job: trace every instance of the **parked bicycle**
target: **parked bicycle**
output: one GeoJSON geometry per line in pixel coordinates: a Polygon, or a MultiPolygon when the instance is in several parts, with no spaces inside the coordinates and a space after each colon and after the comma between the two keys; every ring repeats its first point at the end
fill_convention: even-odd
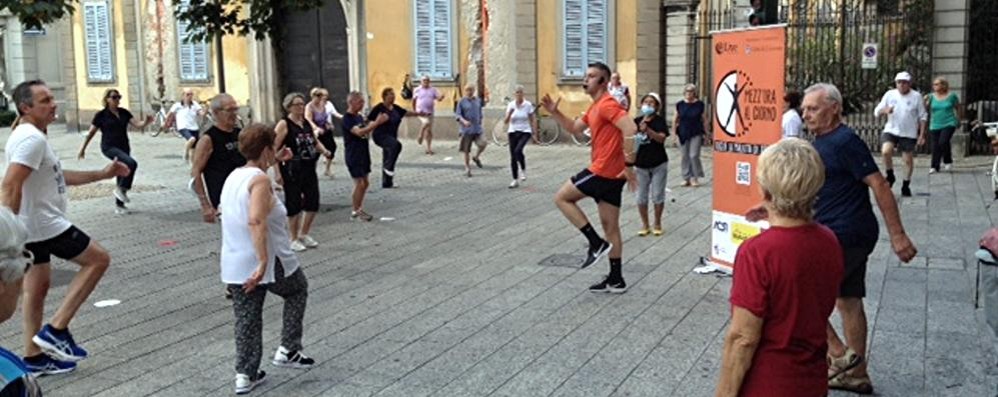
{"type": "Polygon", "coordinates": [[[176,136],[178,135],[175,123],[169,112],[174,103],[172,100],[163,99],[160,104],[152,104],[154,108],[158,106],[158,109],[154,109],[156,112],[152,126],[151,136],[156,137],[165,132],[170,132],[176,136]]]}

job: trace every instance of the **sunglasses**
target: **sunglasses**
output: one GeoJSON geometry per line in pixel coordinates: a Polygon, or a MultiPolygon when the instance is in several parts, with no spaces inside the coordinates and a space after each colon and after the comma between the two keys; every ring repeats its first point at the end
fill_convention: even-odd
{"type": "Polygon", "coordinates": [[[121,99],[123,97],[120,95],[111,95],[109,98],[117,100],[121,99]]]}

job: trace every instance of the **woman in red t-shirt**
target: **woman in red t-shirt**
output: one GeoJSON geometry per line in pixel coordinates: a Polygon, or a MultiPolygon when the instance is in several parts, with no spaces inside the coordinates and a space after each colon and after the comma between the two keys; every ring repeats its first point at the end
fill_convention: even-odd
{"type": "Polygon", "coordinates": [[[768,148],[760,156],[757,167],[757,180],[764,193],[764,214],[752,214],[767,217],[771,227],[740,246],[735,261],[735,275],[731,291],[732,319],[725,341],[720,376],[715,396],[817,397],[827,395],[826,330],[827,319],[833,310],[843,272],[842,252],[836,237],[829,229],[814,222],[812,217],[815,198],[824,181],[824,167],[816,150],[806,141],[790,137],[768,148]]]}

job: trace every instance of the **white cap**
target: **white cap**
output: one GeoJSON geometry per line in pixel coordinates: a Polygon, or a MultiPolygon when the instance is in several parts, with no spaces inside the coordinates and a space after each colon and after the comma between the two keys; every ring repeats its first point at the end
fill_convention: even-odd
{"type": "Polygon", "coordinates": [[[657,102],[659,106],[660,107],[662,107],[664,105],[660,97],[657,93],[653,92],[650,92],[645,95],[646,96],[650,96],[654,98],[657,102]]]}
{"type": "Polygon", "coordinates": [[[898,73],[895,77],[894,81],[909,81],[909,83],[912,79],[911,75],[907,72],[903,71],[898,73]]]}

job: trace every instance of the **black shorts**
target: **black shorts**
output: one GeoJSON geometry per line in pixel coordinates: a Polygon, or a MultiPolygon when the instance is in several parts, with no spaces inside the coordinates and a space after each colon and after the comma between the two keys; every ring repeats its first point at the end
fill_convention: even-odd
{"type": "Polygon", "coordinates": [[[328,130],[318,136],[318,140],[329,152],[333,154],[334,159],[337,147],[333,134],[332,130],[328,130]]]}
{"type": "Polygon", "coordinates": [[[576,188],[586,195],[593,198],[598,203],[605,202],[619,208],[621,204],[622,190],[627,181],[624,179],[614,179],[606,178],[593,174],[589,169],[585,169],[570,179],[576,188]]]}
{"type": "Polygon", "coordinates": [[[39,264],[50,263],[52,255],[65,260],[70,260],[80,255],[86,250],[90,243],[91,239],[88,235],[72,225],[69,229],[55,237],[48,240],[25,244],[25,248],[34,254],[34,264],[39,264]]]}
{"type": "Polygon", "coordinates": [[[315,161],[292,161],[285,162],[281,167],[286,208],[288,217],[296,216],[303,211],[308,212],[318,212],[320,201],[320,194],[315,161]]]}
{"type": "Polygon", "coordinates": [[[842,246],[844,265],[843,279],[840,285],[840,289],[839,296],[847,298],[864,298],[866,290],[865,287],[865,278],[868,259],[873,250],[873,244],[867,247],[859,246],[842,246]]]}
{"type": "Polygon", "coordinates": [[[917,144],[917,139],[913,138],[900,137],[900,136],[889,133],[884,132],[881,136],[881,143],[892,143],[896,147],[898,151],[903,152],[915,152],[917,144]]]}

